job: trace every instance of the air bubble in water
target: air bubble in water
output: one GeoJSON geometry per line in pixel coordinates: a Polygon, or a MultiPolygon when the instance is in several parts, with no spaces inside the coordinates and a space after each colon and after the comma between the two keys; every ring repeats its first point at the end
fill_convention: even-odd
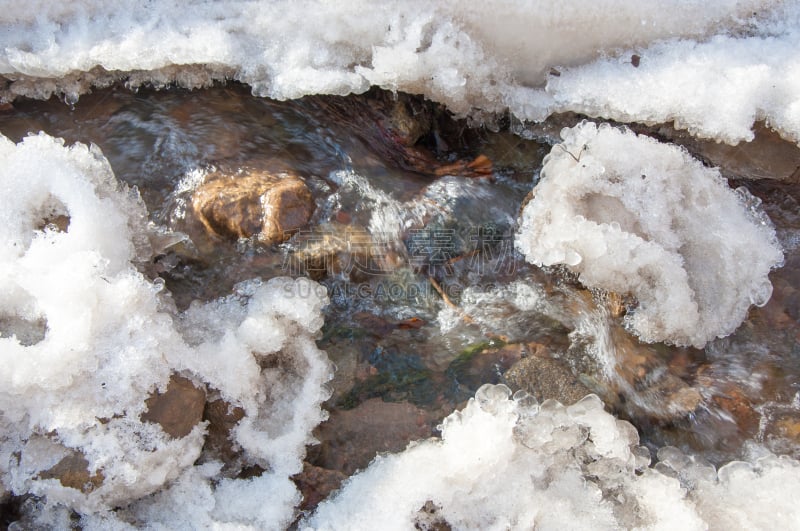
{"type": "Polygon", "coordinates": [[[482,409],[493,412],[497,403],[507,401],[511,396],[511,390],[506,386],[502,384],[497,385],[489,384],[485,384],[476,391],[475,399],[481,408],[482,409]]]}
{"type": "Polygon", "coordinates": [[[153,285],[155,289],[156,292],[160,292],[164,290],[165,286],[165,281],[162,277],[157,277],[157,278],[153,280],[153,285]]]}
{"type": "Polygon", "coordinates": [[[769,301],[771,297],[773,290],[773,286],[769,280],[765,280],[750,296],[750,300],[752,304],[758,307],[762,307],[766,305],[769,301]]]}

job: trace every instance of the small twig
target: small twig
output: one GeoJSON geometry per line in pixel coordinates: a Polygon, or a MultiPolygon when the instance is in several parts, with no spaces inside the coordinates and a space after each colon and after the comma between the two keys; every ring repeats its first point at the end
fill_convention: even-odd
{"type": "Polygon", "coordinates": [[[447,260],[448,264],[453,264],[462,260],[466,258],[472,258],[480,253],[480,249],[475,249],[464,254],[453,257],[447,260]]]}
{"type": "Polygon", "coordinates": [[[577,157],[570,151],[566,149],[563,145],[564,144],[557,144],[557,147],[559,147],[565,152],[571,156],[576,162],[580,162],[580,157],[581,159],[582,154],[587,147],[586,145],[583,145],[577,157]]]}
{"type": "Polygon", "coordinates": [[[429,281],[434,288],[440,295],[445,303],[446,304],[457,312],[464,321],[470,324],[474,324],[476,322],[453,302],[442,288],[440,284],[432,277],[428,276],[429,281]]]}

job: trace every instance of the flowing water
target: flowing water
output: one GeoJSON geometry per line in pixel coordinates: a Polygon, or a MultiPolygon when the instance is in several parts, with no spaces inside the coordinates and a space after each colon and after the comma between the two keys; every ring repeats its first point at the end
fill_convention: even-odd
{"type": "MultiPolygon", "coordinates": [[[[439,421],[486,383],[517,383],[505,373],[524,358],[537,357],[557,361],[549,373],[540,367],[539,380],[568,379],[559,399],[569,401],[566,386],[597,393],[615,414],[632,421],[651,450],[670,444],[718,465],[742,456],[749,441],[759,442],[775,452],[800,457],[800,232],[799,185],[749,179],[733,149],[712,161],[761,199],[776,228],[786,255],[784,267],[772,272],[773,297],[764,307],[751,309],[746,320],[732,336],[710,342],[703,350],[640,343],[623,328],[612,294],[586,291],[565,269],[532,267],[514,249],[513,241],[519,210],[538,175],[558,127],[579,122],[579,116],[561,115],[532,130],[502,120],[491,130],[451,119],[443,109],[418,98],[373,91],[365,96],[306,98],[281,102],[252,96],[246,87],[230,84],[196,91],[107,88],[82,97],[77,103],[19,100],[0,114],[0,132],[15,141],[40,130],[70,142],[95,143],[109,160],[117,178],[139,189],[154,223],[172,233],[157,256],[142,269],[153,278],[160,276],[179,309],[226,294],[239,282],[253,277],[312,276],[327,288],[332,302],[324,309],[325,325],[317,342],[337,367],[327,404],[332,417],[317,430],[321,445],[309,448],[309,464],[348,475],[367,465],[377,451],[400,450],[410,440],[434,435],[439,421]],[[187,212],[192,193],[205,174],[215,171],[233,173],[241,169],[300,175],[311,191],[316,209],[309,225],[281,244],[265,245],[253,240],[225,241],[209,236],[187,212]],[[414,426],[405,432],[379,425],[352,426],[370,416],[393,415],[414,426]],[[469,164],[482,154],[492,162],[491,171],[474,172],[469,164]],[[382,404],[402,404],[409,411],[398,413],[382,404]]],[[[788,157],[797,157],[797,147],[777,140],[788,157]]],[[[762,133],[755,142],[777,142],[762,133]]]]}

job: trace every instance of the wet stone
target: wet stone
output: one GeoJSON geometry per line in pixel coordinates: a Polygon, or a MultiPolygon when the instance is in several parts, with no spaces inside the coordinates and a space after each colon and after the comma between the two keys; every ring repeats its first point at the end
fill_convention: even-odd
{"type": "Polygon", "coordinates": [[[309,449],[309,460],[313,465],[332,470],[340,471],[348,476],[367,466],[378,453],[402,451],[411,441],[428,438],[434,434],[434,428],[441,418],[433,412],[424,410],[406,402],[384,402],[380,399],[370,399],[349,410],[333,410],[328,420],[319,426],[315,432],[315,436],[322,443],[309,449]]]}
{"type": "Polygon", "coordinates": [[[102,485],[104,478],[102,472],[98,470],[92,475],[89,470],[89,461],[79,452],[73,450],[70,454],[61,459],[58,463],[48,470],[42,472],[39,476],[42,479],[58,479],[63,486],[75,489],[85,493],[89,493],[102,485]]]}
{"type": "Polygon", "coordinates": [[[712,400],[714,404],[731,415],[739,429],[744,433],[752,435],[757,431],[760,418],[758,414],[753,408],[750,402],[744,394],[740,391],[732,388],[726,394],[714,396],[712,400]]]}
{"type": "Polygon", "coordinates": [[[255,236],[264,243],[279,243],[289,238],[291,234],[307,224],[315,208],[310,190],[300,178],[286,174],[275,175],[264,172],[253,172],[234,175],[212,174],[195,191],[192,198],[193,213],[210,235],[227,239],[249,238],[255,236]]]}
{"type": "Polygon", "coordinates": [[[795,458],[800,457],[800,412],[796,408],[787,410],[774,412],[769,415],[764,430],[764,439],[772,450],[779,453],[785,453],[790,455],[795,458]]]}
{"type": "Polygon", "coordinates": [[[503,375],[522,358],[526,350],[525,346],[521,344],[503,345],[501,340],[492,340],[467,347],[449,366],[445,374],[458,385],[462,394],[457,397],[463,399],[469,399],[484,383],[501,384],[503,375]]]}
{"type": "Polygon", "coordinates": [[[619,380],[616,384],[618,392],[628,393],[627,389],[633,389],[638,397],[638,406],[643,414],[664,421],[676,420],[687,416],[698,409],[703,401],[701,393],[671,371],[685,371],[678,359],[674,365],[670,361],[677,355],[685,353],[687,349],[671,349],[661,344],[646,344],[629,334],[620,326],[612,324],[610,332],[617,357],[615,368],[616,375],[619,380]]]}
{"type": "Polygon", "coordinates": [[[330,96],[316,96],[305,98],[305,104],[322,111],[333,121],[347,129],[347,133],[361,140],[380,160],[381,167],[387,163],[398,168],[427,176],[456,175],[476,177],[489,176],[492,172],[492,163],[485,155],[472,158],[463,158],[464,151],[471,151],[483,143],[483,138],[467,126],[464,120],[456,118],[440,105],[428,101],[423,97],[373,88],[364,94],[346,97],[330,96]]]}
{"type": "Polygon", "coordinates": [[[218,458],[228,465],[232,464],[236,457],[237,453],[233,443],[230,438],[231,432],[244,416],[244,410],[240,407],[234,407],[222,399],[207,401],[203,413],[203,420],[208,422],[208,429],[203,450],[206,455],[211,454],[211,458],[218,458]]]}
{"type": "Polygon", "coordinates": [[[343,473],[334,470],[330,470],[312,465],[304,461],[303,471],[292,478],[303,496],[303,500],[299,508],[302,510],[312,510],[333,491],[339,488],[347,477],[343,473]]]}
{"type": "Polygon", "coordinates": [[[388,113],[384,109],[382,113],[379,105],[376,110],[385,117],[383,125],[387,131],[391,132],[398,142],[406,146],[413,146],[423,137],[430,133],[433,123],[434,107],[430,104],[405,94],[389,96],[385,93],[379,93],[372,102],[382,101],[379,96],[383,96],[383,106],[390,109],[388,113]]]}
{"type": "Polygon", "coordinates": [[[512,389],[526,391],[535,397],[540,402],[549,399],[554,399],[564,404],[573,404],[592,392],[579,381],[566,363],[557,359],[547,357],[540,345],[534,345],[528,348],[535,353],[522,359],[507,371],[504,376],[506,381],[512,389]]]}
{"type": "Polygon", "coordinates": [[[156,423],[160,425],[165,432],[172,437],[179,438],[188,435],[197,424],[202,421],[205,402],[205,391],[194,386],[192,382],[186,378],[174,374],[170,379],[166,392],[157,391],[146,400],[147,410],[141,417],[143,421],[156,423]]]}
{"type": "Polygon", "coordinates": [[[796,443],[800,443],[800,414],[793,412],[780,417],[774,422],[775,426],[775,430],[780,436],[793,441],[796,443]]]}
{"type": "Polygon", "coordinates": [[[401,266],[401,259],[390,245],[374,239],[367,229],[355,226],[348,226],[337,223],[330,223],[317,226],[315,231],[305,231],[297,236],[293,243],[295,249],[290,258],[292,265],[297,268],[298,272],[318,281],[330,276],[343,275],[353,281],[365,282],[377,274],[389,273],[401,266]]]}

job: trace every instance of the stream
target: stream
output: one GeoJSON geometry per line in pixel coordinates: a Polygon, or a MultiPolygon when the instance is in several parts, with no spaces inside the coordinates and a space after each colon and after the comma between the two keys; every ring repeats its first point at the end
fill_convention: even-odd
{"type": "Polygon", "coordinates": [[[254,97],[247,86],[232,83],[195,91],[180,89],[131,91],[119,85],[97,90],[75,102],[18,100],[0,112],[0,132],[15,142],[34,132],[99,146],[118,179],[139,190],[154,223],[166,236],[162,251],[140,270],[163,283],[178,310],[228,294],[237,283],[255,277],[308,276],[326,286],[331,302],[324,310],[325,324],[316,342],[337,367],[325,407],[330,417],[314,433],[321,443],[309,447],[305,473],[296,479],[305,497],[304,508],[311,508],[349,476],[368,465],[378,452],[401,451],[410,441],[435,435],[442,419],[469,399],[484,383],[498,383],[568,403],[595,392],[615,415],[633,422],[651,452],[668,444],[716,465],[740,458],[754,442],[776,453],[800,457],[800,186],[791,180],[772,180],[798,161],[798,148],[761,128],[753,143],[734,148],[696,142],[668,127],[635,126],[634,130],[680,143],[709,165],[719,166],[734,187],[743,186],[762,201],[785,251],[785,266],[772,272],[773,295],[765,307],[753,308],[737,331],[700,349],[641,343],[620,324],[625,305],[614,294],[585,289],[565,268],[539,268],[526,262],[513,245],[519,213],[561,128],[581,122],[581,115],[556,115],[535,127],[499,117],[494,124],[477,125],[453,118],[441,107],[417,97],[374,90],[356,97],[317,96],[285,101],[254,97]],[[192,194],[206,175],[216,172],[235,175],[240,171],[295,174],[309,187],[314,205],[311,221],[283,242],[263,243],[254,238],[222,239],[211,234],[190,212],[192,194]]]}

